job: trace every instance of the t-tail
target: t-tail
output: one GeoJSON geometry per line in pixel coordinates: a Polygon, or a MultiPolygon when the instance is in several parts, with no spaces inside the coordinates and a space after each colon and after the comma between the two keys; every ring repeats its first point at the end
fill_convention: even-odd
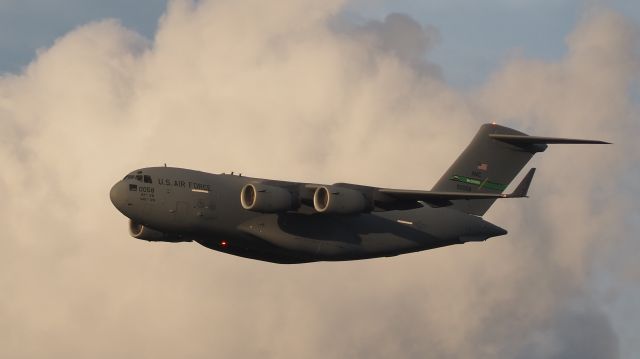
{"type": "MultiPolygon", "coordinates": [[[[548,144],[605,144],[609,142],[590,140],[530,136],[510,128],[493,124],[483,124],[471,142],[457,159],[444,174],[432,189],[433,192],[459,192],[473,194],[501,194],[533,156],[536,153],[545,151],[548,144]]],[[[487,199],[458,199],[452,201],[452,208],[474,215],[483,216],[495,201],[496,197],[487,199]]],[[[523,181],[523,185],[514,191],[517,196],[527,189],[534,171],[530,171],[523,181]]]]}

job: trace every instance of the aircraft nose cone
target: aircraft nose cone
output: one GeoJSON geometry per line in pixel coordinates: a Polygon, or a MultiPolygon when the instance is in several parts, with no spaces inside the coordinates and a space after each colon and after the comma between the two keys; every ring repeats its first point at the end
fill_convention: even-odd
{"type": "Polygon", "coordinates": [[[127,184],[122,181],[120,181],[113,186],[110,191],[110,199],[113,204],[116,208],[122,212],[123,208],[127,205],[126,204],[128,193],[128,189],[127,184]]]}

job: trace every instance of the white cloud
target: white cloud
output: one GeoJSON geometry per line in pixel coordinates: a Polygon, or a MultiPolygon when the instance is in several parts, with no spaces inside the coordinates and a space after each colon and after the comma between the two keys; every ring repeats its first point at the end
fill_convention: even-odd
{"type": "MultiPolygon", "coordinates": [[[[392,18],[355,27],[357,31],[336,31],[334,20],[343,5],[339,2],[292,2],[285,4],[174,1],[152,44],[112,21],[93,23],[71,32],[40,54],[23,74],[0,78],[0,157],[2,185],[0,263],[0,352],[3,356],[182,357],[238,356],[297,357],[351,356],[364,357],[527,357],[526,351],[577,356],[573,347],[547,340],[560,328],[580,328],[580,317],[593,324],[594,332],[578,338],[599,353],[617,355],[617,343],[604,314],[590,305],[567,311],[575,303],[590,302],[589,271],[596,252],[615,244],[623,235],[627,195],[614,186],[626,167],[639,161],[633,134],[638,108],[630,97],[630,81],[638,78],[637,32],[619,15],[607,12],[589,14],[568,40],[568,55],[556,63],[513,57],[476,93],[459,93],[441,80],[434,66],[417,66],[412,46],[432,46],[432,34],[403,15],[404,27],[391,26],[392,18]],[[532,200],[501,203],[490,212],[490,219],[510,230],[510,236],[475,245],[465,245],[391,259],[346,263],[276,266],[218,254],[192,244],[149,244],[127,237],[124,220],[107,200],[110,185],[132,168],[165,163],[215,172],[238,170],[257,176],[327,182],[349,181],[388,186],[428,188],[457,155],[481,123],[495,119],[536,134],[601,138],[616,142],[615,146],[552,148],[541,156],[532,200]],[[390,51],[399,30],[420,39],[390,51]],[[589,340],[602,334],[605,343],[589,340]]],[[[558,338],[572,344],[576,337],[558,338]]]]}

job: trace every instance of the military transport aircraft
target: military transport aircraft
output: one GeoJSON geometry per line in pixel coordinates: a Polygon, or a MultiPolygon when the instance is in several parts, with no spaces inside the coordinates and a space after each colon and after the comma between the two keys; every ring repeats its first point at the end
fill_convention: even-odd
{"type": "Polygon", "coordinates": [[[535,153],[546,151],[547,144],[604,144],[600,141],[531,136],[509,128],[493,124],[486,124],[481,126],[473,140],[430,191],[381,188],[345,183],[329,185],[280,181],[223,174],[213,174],[179,168],[157,167],[135,170],[114,185],[110,193],[111,201],[120,212],[130,219],[129,230],[132,237],[149,241],[178,242],[194,241],[210,249],[252,259],[278,263],[301,263],[319,261],[340,261],[392,256],[473,241],[483,241],[491,237],[505,235],[507,231],[482,219],[483,215],[497,199],[526,197],[535,169],[531,169],[512,193],[502,193],[535,153]]]}

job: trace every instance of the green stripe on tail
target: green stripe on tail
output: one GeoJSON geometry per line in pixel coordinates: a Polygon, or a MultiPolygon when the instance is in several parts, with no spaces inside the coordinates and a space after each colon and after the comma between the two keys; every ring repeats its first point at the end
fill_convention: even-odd
{"type": "Polygon", "coordinates": [[[469,177],[458,175],[453,175],[450,179],[451,181],[455,181],[471,185],[478,186],[476,187],[481,188],[503,192],[507,187],[507,185],[495,182],[488,181],[487,179],[484,180],[476,178],[469,177]]]}

